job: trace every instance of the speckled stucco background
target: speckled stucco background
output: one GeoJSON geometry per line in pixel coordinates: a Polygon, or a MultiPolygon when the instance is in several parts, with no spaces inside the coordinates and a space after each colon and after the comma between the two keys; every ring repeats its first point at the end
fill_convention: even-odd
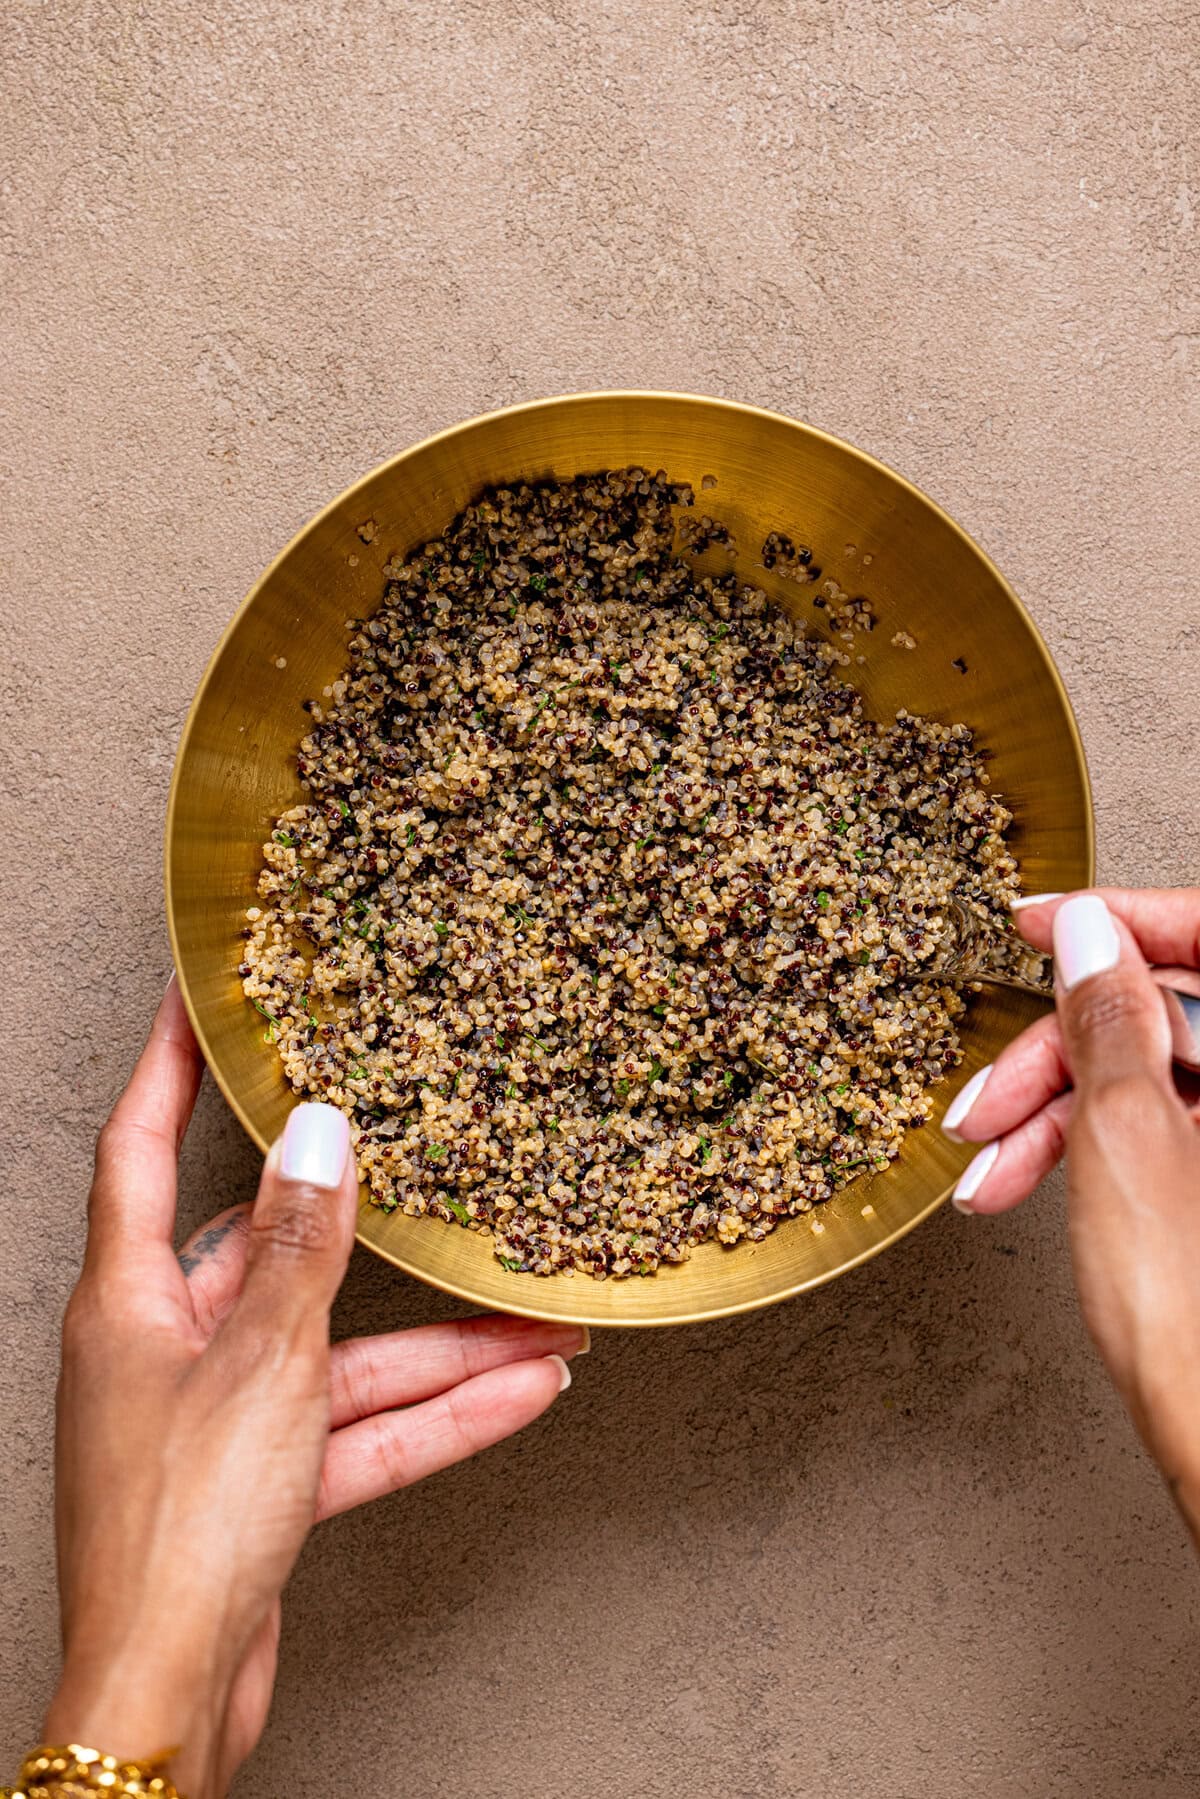
{"type": "MultiPolygon", "coordinates": [[[[478,410],[555,391],[636,384],[728,395],[798,415],[870,448],[924,486],[978,536],[1032,606],[1075,698],[1095,777],[1103,874],[1128,881],[1194,879],[1200,316],[1195,8],[1181,0],[590,0],[230,0],[202,9],[178,0],[8,0],[0,27],[7,99],[0,120],[0,409],[5,942],[0,1568],[4,1623],[0,1750],[7,1761],[35,1735],[55,1660],[49,1444],[57,1319],[78,1259],[91,1140],[134,1055],[169,968],[159,881],[161,822],[174,747],[188,701],[220,629],[260,568],[322,502],[385,455],[478,410]]],[[[1191,1796],[1200,1782],[1196,1567],[1085,1340],[1072,1301],[1057,1180],[1020,1214],[992,1224],[945,1213],[854,1276],[772,1313],[667,1335],[603,1337],[551,1414],[519,1442],[314,1535],[290,1589],[278,1699],[266,1740],[236,1787],[245,1799],[297,1794],[898,1799],[1191,1796]]],[[[186,1226],[254,1189],[255,1158],[216,1094],[206,1090],[184,1158],[186,1226]]],[[[450,1315],[451,1305],[358,1254],[337,1310],[342,1332],[450,1315]]]]}

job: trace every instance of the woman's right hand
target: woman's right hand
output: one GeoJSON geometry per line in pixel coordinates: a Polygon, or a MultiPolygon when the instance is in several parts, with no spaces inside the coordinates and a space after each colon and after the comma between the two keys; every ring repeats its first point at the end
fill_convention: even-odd
{"type": "Polygon", "coordinates": [[[1146,962],[1200,967],[1200,890],[1103,890],[1030,902],[1018,914],[1023,932],[1037,948],[1054,950],[1058,992],[1056,1012],[1022,1034],[950,1107],[945,1123],[953,1137],[986,1143],[956,1189],[955,1204],[968,1213],[996,1214],[1020,1203],[1067,1149],[1069,1238],[1084,1316],[1114,1382],[1200,1544],[1200,1107],[1179,1092],[1173,1076],[1167,1011],[1146,962]]]}

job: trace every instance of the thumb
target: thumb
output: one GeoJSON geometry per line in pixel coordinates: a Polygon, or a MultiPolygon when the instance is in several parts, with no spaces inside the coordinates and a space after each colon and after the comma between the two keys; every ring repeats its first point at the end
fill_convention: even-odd
{"type": "Polygon", "coordinates": [[[1055,966],[1059,987],[1058,1008],[1066,1055],[1079,1101],[1085,1103],[1115,1081],[1145,1081],[1171,1094],[1171,1032],[1163,998],[1130,931],[1114,917],[1099,894],[1085,893],[1070,897],[1056,911],[1053,928],[1055,966]]]}
{"type": "Polygon", "coordinates": [[[1194,1125],[1173,1084],[1168,1012],[1135,940],[1094,892],[1061,903],[1053,929],[1060,1026],[1076,1092],[1068,1134],[1068,1222],[1077,1282],[1088,1326],[1142,1434],[1170,1473],[1185,1465],[1180,1444],[1194,1429],[1195,1411],[1183,1407],[1184,1432],[1171,1422],[1181,1414],[1171,1396],[1193,1367],[1197,1312],[1195,1275],[1200,1247],[1200,1214],[1196,1202],[1194,1125]]]}
{"type": "Polygon", "coordinates": [[[357,1177],[347,1120],[337,1108],[318,1102],[297,1105],[267,1158],[250,1221],[243,1292],[233,1322],[243,1317],[260,1327],[267,1323],[283,1330],[307,1316],[324,1320],[344,1275],[354,1237],[357,1194],[357,1177]]]}

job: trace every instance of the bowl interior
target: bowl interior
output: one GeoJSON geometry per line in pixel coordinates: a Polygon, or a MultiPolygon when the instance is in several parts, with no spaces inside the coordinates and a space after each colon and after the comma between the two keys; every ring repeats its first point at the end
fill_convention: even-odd
{"type": "MultiPolygon", "coordinates": [[[[824,615],[811,604],[821,585],[802,589],[760,566],[762,540],[776,530],[811,548],[825,575],[871,600],[880,622],[850,646],[866,660],[846,670],[876,718],[906,709],[971,724],[1015,819],[1013,841],[1027,891],[1065,890],[1088,883],[1092,874],[1092,819],[1086,768],[1070,708],[1047,651],[1021,605],[979,548],[922,494],[874,460],[804,425],[731,403],[672,395],[616,393],[555,399],[487,416],[432,438],[373,472],[322,512],[273,564],[246,599],[214,655],[184,730],[169,807],[166,852],[168,915],[181,985],[213,1074],[247,1130],[264,1149],[280,1130],[293,1100],[235,973],[245,909],[254,902],[261,845],[277,812],[301,796],[293,758],[308,721],[300,702],[321,692],[345,664],[346,619],[370,613],[381,600],[387,558],[436,535],[484,485],[639,464],[693,484],[700,509],[732,527],[738,571],[819,630],[824,615]],[[892,645],[897,631],[911,635],[915,649],[892,645]]],[[[805,1217],[785,1222],[760,1245],[702,1246],[689,1262],[641,1281],[511,1275],[495,1261],[485,1240],[455,1225],[360,1208],[359,1239],[407,1271],[485,1307],[605,1325],[682,1323],[766,1304],[833,1277],[918,1224],[944,1198],[969,1155],[929,1128],[910,1134],[898,1162],[805,1217]]],[[[1039,1013],[1038,1002],[995,990],[975,1000],[963,1028],[964,1079],[1039,1013]]],[[[728,562],[725,551],[714,551],[703,566],[728,562]]]]}

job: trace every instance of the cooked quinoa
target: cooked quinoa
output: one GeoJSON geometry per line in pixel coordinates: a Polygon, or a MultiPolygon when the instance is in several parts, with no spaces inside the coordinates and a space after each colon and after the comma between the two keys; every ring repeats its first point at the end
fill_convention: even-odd
{"type": "MultiPolygon", "coordinates": [[[[680,539],[677,517],[692,491],[636,469],[488,492],[435,541],[390,563],[380,610],[351,626],[347,671],[315,702],[296,765],[308,798],[280,816],[268,843],[239,971],[297,1094],[332,1101],[350,1116],[360,1172],[380,1208],[448,1218],[487,1235],[504,1267],[544,1274],[575,1268],[597,1277],[648,1274],[706,1238],[760,1241],[781,1218],[808,1211],[858,1175],[886,1167],[930,1111],[930,1089],[958,1059],[963,996],[931,974],[947,896],[961,895],[983,920],[1004,928],[1018,872],[1003,837],[1011,816],[993,794],[968,728],[901,714],[877,724],[837,671],[852,660],[844,642],[875,622],[863,601],[815,613],[832,638],[810,632],[733,573],[727,542],[707,518],[680,539]],[[695,556],[713,545],[718,573],[700,573],[695,556]]],[[[775,540],[798,579],[812,581],[810,553],[775,540]]]]}

